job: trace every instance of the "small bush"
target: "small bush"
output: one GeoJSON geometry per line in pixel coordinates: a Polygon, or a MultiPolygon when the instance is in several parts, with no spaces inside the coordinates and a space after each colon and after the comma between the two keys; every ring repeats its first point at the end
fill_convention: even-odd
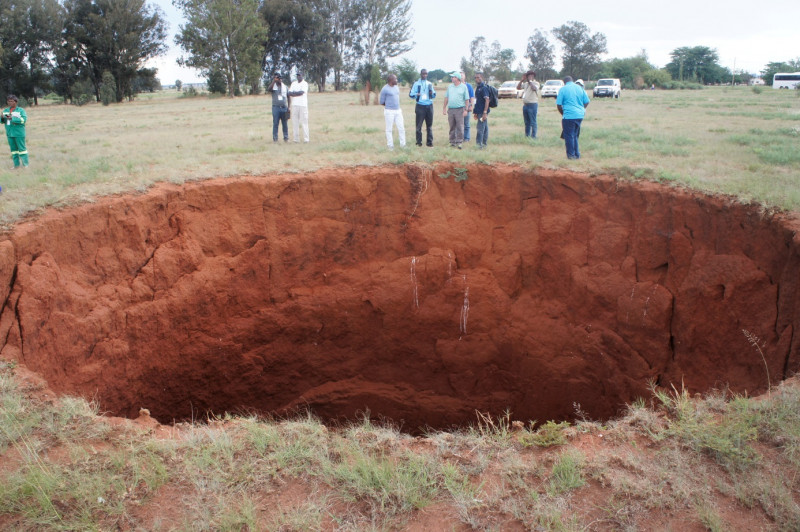
{"type": "Polygon", "coordinates": [[[537,429],[535,433],[526,433],[521,436],[520,441],[524,447],[528,447],[534,445],[541,447],[547,447],[567,444],[567,439],[563,431],[571,425],[567,422],[563,422],[557,423],[553,421],[548,421],[537,429]]]}

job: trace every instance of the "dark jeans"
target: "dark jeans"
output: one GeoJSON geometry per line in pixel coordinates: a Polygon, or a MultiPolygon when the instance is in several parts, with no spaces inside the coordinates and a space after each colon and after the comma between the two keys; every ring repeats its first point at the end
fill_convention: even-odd
{"type": "Polygon", "coordinates": [[[486,147],[489,135],[488,118],[482,121],[478,119],[477,124],[476,144],[480,147],[486,147]]]}
{"type": "Polygon", "coordinates": [[[526,137],[537,138],[537,125],[538,103],[523,104],[523,114],[525,126],[525,133],[526,137]]]}
{"type": "Polygon", "coordinates": [[[576,159],[580,158],[580,154],[578,141],[582,119],[562,119],[562,127],[567,155],[568,159],[576,159]]]}
{"type": "Polygon", "coordinates": [[[286,107],[272,105],[273,125],[273,141],[278,142],[278,126],[280,121],[282,123],[283,137],[285,141],[288,141],[288,120],[287,118],[288,108],[286,107]]]}
{"type": "Polygon", "coordinates": [[[433,146],[433,132],[432,128],[433,118],[433,105],[422,105],[418,104],[415,106],[416,126],[416,144],[420,146],[422,145],[422,126],[424,122],[426,126],[426,146],[433,146]]]}

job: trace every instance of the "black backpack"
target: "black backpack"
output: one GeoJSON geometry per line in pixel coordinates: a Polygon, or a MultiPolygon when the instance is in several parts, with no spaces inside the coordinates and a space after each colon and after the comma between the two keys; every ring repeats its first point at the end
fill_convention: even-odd
{"type": "Polygon", "coordinates": [[[498,106],[498,92],[496,88],[492,86],[487,83],[485,86],[489,96],[489,107],[494,108],[498,106]]]}

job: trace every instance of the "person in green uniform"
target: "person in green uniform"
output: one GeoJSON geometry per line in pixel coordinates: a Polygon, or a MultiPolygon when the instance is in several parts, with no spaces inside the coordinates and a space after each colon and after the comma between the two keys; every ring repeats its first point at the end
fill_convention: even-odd
{"type": "Polygon", "coordinates": [[[25,110],[17,106],[18,99],[15,95],[11,94],[7,96],[7,103],[8,107],[3,110],[0,116],[0,123],[5,124],[5,129],[15,169],[21,167],[28,167],[29,162],[26,144],[26,138],[25,125],[27,121],[27,116],[25,110]]]}

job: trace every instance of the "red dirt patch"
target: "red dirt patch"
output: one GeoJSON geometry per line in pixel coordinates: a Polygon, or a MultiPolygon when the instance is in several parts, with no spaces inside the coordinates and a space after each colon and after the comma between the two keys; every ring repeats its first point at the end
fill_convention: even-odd
{"type": "Polygon", "coordinates": [[[645,394],[648,379],[700,391],[728,382],[735,392],[766,389],[765,362],[741,332],[746,329],[759,338],[773,384],[800,368],[795,328],[799,320],[797,219],[766,215],[756,207],[654,184],[541,170],[471,166],[466,182],[442,177],[451,167],[406,166],[322,171],[311,175],[254,177],[158,186],[145,195],[109,198],[21,224],[0,243],[0,356],[18,360],[44,377],[54,391],[96,398],[105,412],[135,418],[143,406],[162,422],[226,411],[282,412],[308,407],[325,419],[353,418],[359,410],[393,419],[412,431],[424,425],[441,428],[473,421],[475,410],[497,414],[510,409],[516,419],[567,419],[578,405],[593,418],[613,417],[623,404],[645,394]]]}

